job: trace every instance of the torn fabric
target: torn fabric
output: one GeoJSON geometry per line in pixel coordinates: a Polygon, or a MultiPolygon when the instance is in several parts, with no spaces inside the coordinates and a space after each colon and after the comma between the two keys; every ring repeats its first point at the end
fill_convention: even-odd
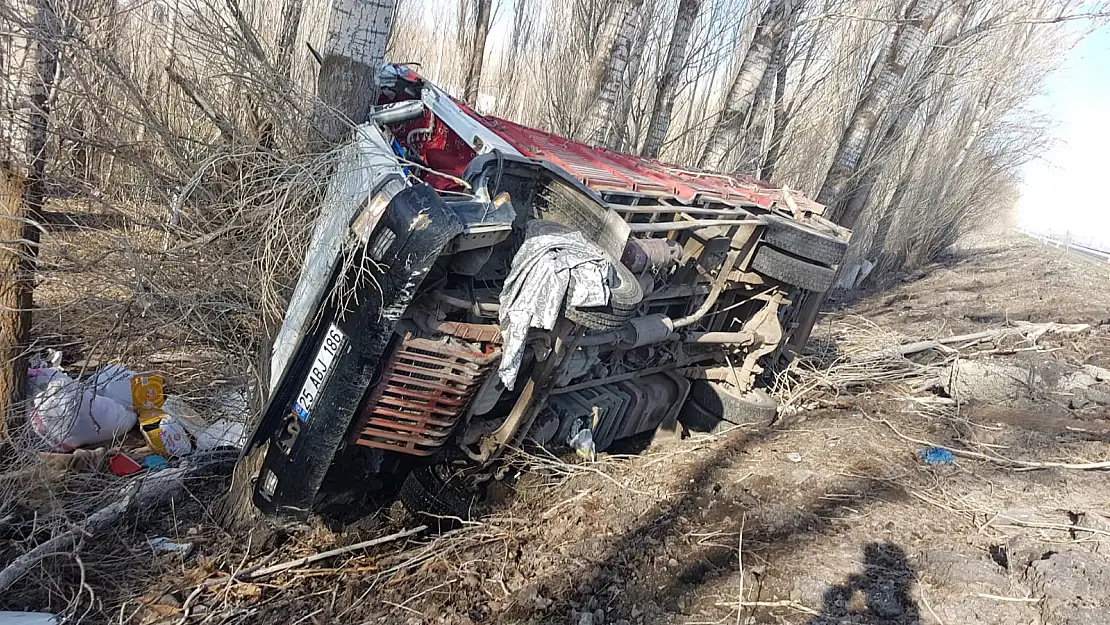
{"type": "Polygon", "coordinates": [[[608,303],[610,295],[609,284],[615,273],[610,258],[600,247],[588,241],[577,231],[555,234],[529,234],[514,258],[512,267],[501,294],[499,318],[503,344],[503,353],[499,369],[500,378],[507,389],[512,390],[520,367],[529,328],[553,329],[562,309],[563,302],[578,307],[602,306],[608,303]]]}

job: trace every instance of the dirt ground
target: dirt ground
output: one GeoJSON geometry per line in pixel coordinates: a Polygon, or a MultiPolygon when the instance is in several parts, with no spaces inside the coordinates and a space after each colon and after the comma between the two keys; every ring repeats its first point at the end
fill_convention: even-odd
{"type": "Polygon", "coordinates": [[[343,528],[321,525],[292,535],[229,536],[214,521],[222,478],[199,481],[168,513],[153,510],[108,539],[89,541],[87,561],[111,554],[117,567],[85,573],[72,563],[51,564],[53,574],[30,576],[0,600],[0,608],[64,610],[91,623],[565,623],[570,625],[651,623],[934,624],[1110,624],[1110,473],[1072,468],[1029,468],[1010,462],[1086,463],[1110,459],[1109,380],[1098,367],[1110,367],[1110,270],[1008,233],[965,245],[925,271],[839,305],[821,321],[814,343],[814,373],[779,382],[789,407],[774,424],[658,442],[640,454],[604,455],[595,463],[522,457],[527,472],[510,471],[485,520],[436,537],[410,537],[256,580],[203,584],[254,566],[277,563],[413,527],[397,506],[343,528]],[[958,345],[959,354],[917,353],[869,383],[843,373],[873,366],[861,355],[902,343],[1001,328],[1021,322],[1091,325],[1083,331],[958,345]],[[1014,396],[991,395],[999,386],[960,388],[951,380],[952,359],[970,381],[978,370],[1016,372],[1003,384],[1014,396]],[[152,554],[144,540],[153,535],[194,543],[191,555],[152,554]],[[927,442],[959,452],[951,464],[927,464],[919,455],[927,442]]]}

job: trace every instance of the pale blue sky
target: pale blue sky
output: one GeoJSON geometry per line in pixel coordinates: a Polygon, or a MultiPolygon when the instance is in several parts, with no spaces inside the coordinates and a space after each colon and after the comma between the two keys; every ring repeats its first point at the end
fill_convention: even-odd
{"type": "Polygon", "coordinates": [[[1107,183],[1110,179],[1110,26],[1101,26],[1071,51],[1063,67],[1048,79],[1043,97],[1036,98],[1035,106],[1055,122],[1052,132],[1055,141],[1044,157],[1026,166],[1021,199],[1018,208],[1018,223],[1035,231],[1061,233],[1069,230],[1073,236],[1110,246],[1110,190],[1107,183]]]}

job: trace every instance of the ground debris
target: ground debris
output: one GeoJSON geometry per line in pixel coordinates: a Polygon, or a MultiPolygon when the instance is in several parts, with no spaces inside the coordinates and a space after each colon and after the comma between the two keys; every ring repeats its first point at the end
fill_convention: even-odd
{"type": "MultiPolygon", "coordinates": [[[[86,539],[79,552],[105,609],[87,622],[119,622],[119,611],[153,622],[182,623],[214,622],[496,623],[683,624],[693,622],[787,623],[793,625],[948,623],[1106,623],[1094,606],[1106,601],[1106,493],[1110,491],[1110,472],[1061,469],[1106,458],[1105,442],[1094,433],[1098,417],[1067,409],[1063,382],[1106,385],[1091,368],[1110,364],[1110,344],[1091,316],[1110,310],[1110,295],[1060,288],[1051,302],[1024,294],[1030,267],[1044,261],[1037,250],[1016,245],[979,251],[930,275],[852,304],[822,324],[816,346],[827,346],[822,367],[799,368],[785,395],[797,394],[792,421],[655,444],[640,456],[600,454],[594,462],[579,458],[521,458],[497,485],[499,499],[493,516],[456,534],[409,538],[283,569],[265,579],[230,578],[401,533],[419,523],[391,509],[344,527],[313,526],[311,532],[230,534],[215,524],[208,507],[225,490],[226,478],[185,484],[186,496],[113,532],[86,539]],[[958,361],[1008,365],[1039,376],[1044,385],[1017,405],[957,402],[926,382],[940,379],[954,356],[937,350],[861,364],[850,357],[916,338],[964,335],[1010,327],[1005,316],[974,321],[963,313],[981,311],[990,303],[958,296],[981,270],[1005,271],[1004,293],[987,293],[991,301],[1011,301],[1009,318],[1092,323],[1091,331],[1040,336],[1036,351],[1013,352],[1013,337],[999,353],[994,343],[962,347],[958,361]],[[152,556],[145,539],[154,535],[195,544],[192,557],[152,556]],[[947,471],[924,465],[915,452],[933,445],[954,452],[959,462],[947,471]],[[136,571],[117,592],[96,581],[122,570],[136,571]]],[[[81,570],[69,560],[57,556],[43,563],[50,577],[28,576],[3,597],[33,597],[36,584],[77,594],[81,570]]],[[[49,541],[48,533],[31,542],[0,542],[0,562],[10,562],[20,547],[49,541]]],[[[111,475],[72,473],[67,478],[103,487],[111,475]]],[[[60,613],[67,605],[40,604],[60,613]]]]}

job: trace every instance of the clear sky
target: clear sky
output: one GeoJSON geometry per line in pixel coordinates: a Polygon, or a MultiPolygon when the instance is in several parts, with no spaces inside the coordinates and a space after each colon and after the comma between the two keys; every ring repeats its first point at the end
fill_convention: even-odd
{"type": "Polygon", "coordinates": [[[1110,168],[1110,26],[1102,26],[1071,51],[1063,67],[1048,79],[1043,97],[1037,98],[1036,107],[1056,122],[1052,130],[1055,141],[1044,157],[1026,165],[1022,195],[1018,207],[1018,224],[1026,228],[1043,233],[1071,233],[1078,243],[1080,239],[1105,248],[1110,247],[1110,168]]]}

